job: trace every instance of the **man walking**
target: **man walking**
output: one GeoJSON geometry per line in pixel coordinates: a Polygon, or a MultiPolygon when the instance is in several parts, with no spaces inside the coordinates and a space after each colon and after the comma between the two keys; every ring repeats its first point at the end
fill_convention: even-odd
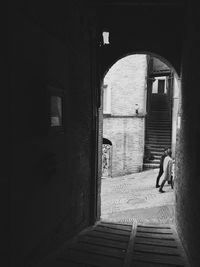
{"type": "Polygon", "coordinates": [[[167,152],[168,148],[164,148],[164,150],[160,160],[159,172],[157,177],[156,180],[156,188],[159,188],[160,187],[159,182],[161,175],[162,177],[163,171],[163,164],[164,160],[167,155],[167,152]]]}
{"type": "Polygon", "coordinates": [[[163,173],[161,177],[162,179],[163,177],[163,180],[159,189],[160,194],[161,193],[164,193],[163,188],[166,181],[171,181],[172,173],[172,172],[173,161],[171,157],[172,154],[171,149],[168,149],[167,151],[167,155],[164,159],[163,166],[163,173]]]}

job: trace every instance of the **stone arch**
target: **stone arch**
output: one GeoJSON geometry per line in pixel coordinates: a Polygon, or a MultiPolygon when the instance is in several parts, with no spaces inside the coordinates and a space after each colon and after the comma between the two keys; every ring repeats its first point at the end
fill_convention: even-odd
{"type": "Polygon", "coordinates": [[[178,66],[174,67],[173,63],[170,63],[172,62],[162,55],[158,54],[154,52],[143,50],[138,50],[140,51],[135,50],[128,53],[122,53],[119,55],[110,59],[110,60],[103,65],[102,72],[102,76],[101,83],[102,83],[104,78],[108,72],[112,67],[113,65],[119,61],[119,60],[131,55],[140,54],[149,55],[151,56],[159,59],[166,64],[169,68],[173,70],[177,79],[180,80],[180,69],[178,69],[178,66]]]}
{"type": "MultiPolygon", "coordinates": [[[[119,57],[113,61],[107,69],[103,76],[102,83],[110,70],[111,70],[113,66],[119,62],[121,60],[130,57],[128,56],[140,55],[151,56],[149,57],[157,59],[159,60],[167,66],[173,73],[176,78],[177,82],[180,83],[179,75],[178,74],[176,70],[168,60],[158,54],[146,51],[133,51],[135,52],[125,54],[125,55],[119,57]]],[[[172,123],[172,131],[171,136],[172,134],[171,144],[173,153],[173,157],[175,157],[176,136],[177,130],[176,132],[176,128],[177,110],[179,105],[178,100],[176,104],[176,109],[173,109],[172,114],[173,118],[172,123]]],[[[150,166],[148,163],[148,168],[153,166],[156,167],[159,165],[158,160],[159,162],[158,154],[156,159],[154,156],[150,166]]],[[[136,169],[141,171],[146,165],[141,165],[142,160],[139,165],[138,161],[136,164],[134,161],[134,170],[136,169]]],[[[146,100],[143,100],[146,101],[146,104],[144,103],[143,109],[143,113],[148,113],[147,107],[146,107],[148,103],[147,102],[149,95],[146,95],[146,100]]],[[[115,143],[114,141],[113,152],[113,158],[114,160],[115,150],[115,143]]],[[[113,174],[115,177],[115,168],[113,163],[113,174]]],[[[153,151],[151,152],[158,153],[158,151],[157,151],[153,151]]],[[[125,162],[126,167],[124,170],[127,168],[127,164],[125,162]]],[[[146,161],[144,156],[144,164],[145,162],[146,161]]],[[[174,101],[173,96],[172,97],[172,101],[174,101]]],[[[140,154],[144,153],[146,152],[141,152],[140,154]]],[[[142,137],[143,139],[147,137],[142,137]]],[[[129,169],[126,171],[130,171],[129,169]]],[[[111,119],[112,118],[108,119],[111,120],[111,119]]],[[[122,175],[122,173],[119,174],[122,175]]],[[[179,87],[180,89],[180,84],[179,87]]]]}

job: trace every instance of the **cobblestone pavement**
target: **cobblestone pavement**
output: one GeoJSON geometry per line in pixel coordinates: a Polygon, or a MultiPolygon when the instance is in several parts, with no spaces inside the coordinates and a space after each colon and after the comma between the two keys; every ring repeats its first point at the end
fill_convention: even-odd
{"type": "Polygon", "coordinates": [[[153,169],[142,172],[115,178],[102,178],[101,193],[101,219],[107,222],[111,222],[127,224],[132,224],[134,220],[140,223],[149,223],[170,224],[174,224],[174,191],[171,186],[166,183],[163,189],[166,193],[159,193],[157,188],[155,186],[156,177],[158,173],[158,169],[153,169]]]}

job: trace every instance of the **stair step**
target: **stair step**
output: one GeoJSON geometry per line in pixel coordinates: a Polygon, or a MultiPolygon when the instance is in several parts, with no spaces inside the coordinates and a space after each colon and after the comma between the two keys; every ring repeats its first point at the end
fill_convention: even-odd
{"type": "MultiPolygon", "coordinates": [[[[160,112],[161,111],[157,110],[151,110],[150,114],[153,114],[151,113],[156,114],[160,112]]],[[[169,113],[169,109],[168,111],[163,111],[163,114],[165,114],[169,113]]]]}
{"type": "Polygon", "coordinates": [[[171,131],[170,131],[166,129],[167,130],[163,129],[162,130],[158,129],[148,129],[147,127],[147,133],[152,133],[161,134],[165,134],[170,135],[171,133],[171,131]]]}
{"type": "Polygon", "coordinates": [[[152,120],[150,121],[149,121],[147,125],[154,125],[152,126],[159,125],[163,125],[163,126],[167,125],[171,125],[171,121],[165,120],[160,121],[162,120],[157,121],[159,120],[152,120]]]}
{"type": "Polygon", "coordinates": [[[163,125],[162,124],[166,125],[167,124],[171,124],[171,121],[169,120],[149,120],[148,123],[148,125],[151,124],[155,125],[154,124],[158,125],[156,124],[161,125],[159,124],[163,125]]]}
{"type": "Polygon", "coordinates": [[[150,116],[149,122],[154,122],[159,123],[162,122],[160,123],[165,122],[171,123],[171,122],[170,118],[166,117],[168,118],[154,117],[155,116],[151,117],[150,116]]]}
{"type": "Polygon", "coordinates": [[[157,131],[161,131],[172,132],[171,127],[167,126],[169,125],[164,126],[158,125],[154,126],[152,125],[148,125],[146,129],[150,131],[154,130],[157,131]]]}
{"type": "Polygon", "coordinates": [[[154,160],[159,160],[159,162],[162,155],[162,152],[161,154],[157,154],[155,151],[151,151],[152,155],[154,156],[154,160]]]}
{"type": "Polygon", "coordinates": [[[167,140],[171,140],[171,135],[167,134],[166,135],[162,134],[147,134],[146,137],[146,139],[150,139],[148,138],[153,139],[158,139],[167,140]]]}
{"type": "Polygon", "coordinates": [[[159,164],[154,164],[156,163],[152,164],[154,163],[145,163],[144,162],[143,167],[144,170],[149,169],[159,168],[159,164]]]}
{"type": "Polygon", "coordinates": [[[151,146],[152,147],[156,144],[157,144],[161,147],[170,147],[171,146],[171,142],[157,142],[153,143],[151,142],[147,142],[146,144],[149,148],[151,146]]]}
{"type": "MultiPolygon", "coordinates": [[[[155,149],[153,148],[158,149],[163,151],[165,147],[161,146],[162,145],[155,143],[157,144],[148,144],[146,143],[150,150],[151,149],[155,149]]],[[[171,146],[170,144],[169,149],[171,146]]]]}
{"type": "Polygon", "coordinates": [[[153,160],[145,160],[145,163],[149,163],[160,164],[160,160],[159,159],[155,159],[153,160]]]}
{"type": "Polygon", "coordinates": [[[168,113],[169,112],[168,107],[161,107],[153,105],[151,108],[151,112],[161,111],[164,112],[168,113]]]}
{"type": "Polygon", "coordinates": [[[159,142],[170,143],[171,141],[171,139],[170,138],[166,138],[154,137],[147,137],[146,140],[147,140],[154,143],[157,142],[155,143],[159,142]]]}
{"type": "Polygon", "coordinates": [[[161,148],[159,144],[159,146],[152,145],[149,145],[149,150],[152,151],[160,152],[162,154],[164,149],[162,146],[161,148]]]}
{"type": "Polygon", "coordinates": [[[154,135],[153,137],[153,135],[149,135],[149,137],[148,135],[146,139],[150,141],[150,140],[153,141],[158,141],[156,140],[162,141],[166,141],[170,142],[171,140],[171,138],[169,137],[162,136],[158,136],[154,135]]]}
{"type": "Polygon", "coordinates": [[[171,131],[172,130],[168,127],[163,127],[159,126],[157,127],[153,126],[155,127],[147,127],[146,129],[151,132],[153,131],[158,132],[163,132],[170,133],[171,131]]]}
{"type": "Polygon", "coordinates": [[[171,135],[172,134],[167,134],[157,133],[153,132],[155,133],[149,133],[147,132],[146,136],[150,138],[160,138],[164,139],[162,138],[167,139],[165,138],[170,139],[171,135]]]}
{"type": "Polygon", "coordinates": [[[161,140],[165,140],[170,141],[171,140],[171,136],[169,135],[163,135],[153,134],[155,135],[151,134],[147,134],[146,139],[146,140],[150,140],[148,139],[153,140],[157,140],[157,139],[161,140]]]}
{"type": "Polygon", "coordinates": [[[153,135],[160,136],[168,136],[166,137],[171,136],[171,132],[160,131],[150,130],[152,131],[147,131],[147,135],[150,136],[155,136],[153,135]]]}
{"type": "Polygon", "coordinates": [[[171,132],[171,129],[167,128],[157,127],[147,127],[147,130],[150,131],[163,132],[168,132],[166,133],[171,132]]]}

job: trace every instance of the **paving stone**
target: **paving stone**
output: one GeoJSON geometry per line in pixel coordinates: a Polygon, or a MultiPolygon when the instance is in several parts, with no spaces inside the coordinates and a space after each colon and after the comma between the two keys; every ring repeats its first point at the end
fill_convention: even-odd
{"type": "Polygon", "coordinates": [[[132,224],[134,220],[140,223],[159,223],[163,224],[168,223],[174,223],[174,191],[168,183],[164,187],[165,193],[161,194],[155,186],[156,179],[159,169],[155,169],[120,177],[103,179],[102,178],[101,199],[101,219],[110,222],[132,224]]]}

